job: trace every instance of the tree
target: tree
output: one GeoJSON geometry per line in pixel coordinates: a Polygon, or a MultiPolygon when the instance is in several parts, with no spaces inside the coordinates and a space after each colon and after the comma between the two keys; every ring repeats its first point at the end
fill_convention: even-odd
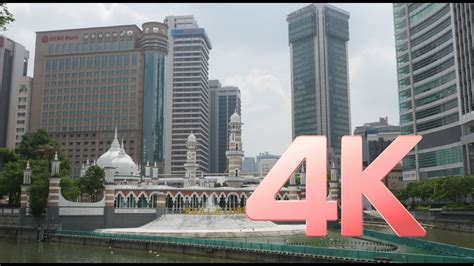
{"type": "Polygon", "coordinates": [[[0,148],[0,170],[2,170],[4,165],[5,165],[9,162],[14,162],[18,160],[17,155],[11,150],[7,148],[0,148]]]}
{"type": "Polygon", "coordinates": [[[20,204],[21,186],[23,179],[23,171],[27,163],[17,162],[8,162],[0,173],[0,195],[9,195],[8,204],[11,206],[16,206],[20,204]]]}
{"type": "Polygon", "coordinates": [[[28,191],[30,199],[29,202],[30,214],[36,217],[39,217],[43,215],[47,206],[47,200],[49,192],[49,180],[47,175],[43,173],[39,175],[33,176],[33,180],[32,184],[28,191]]]}
{"type": "Polygon", "coordinates": [[[62,194],[64,198],[71,201],[75,201],[80,195],[81,191],[79,187],[78,180],[74,180],[68,177],[62,177],[61,180],[60,185],[62,194]]]}
{"type": "Polygon", "coordinates": [[[7,25],[15,21],[13,14],[9,12],[8,7],[7,9],[6,3],[1,3],[0,6],[0,29],[1,27],[4,32],[6,29],[6,25],[7,25]]]}
{"type": "Polygon", "coordinates": [[[93,165],[88,168],[88,169],[85,174],[85,176],[80,178],[79,181],[79,186],[81,193],[81,194],[86,193],[90,195],[92,199],[96,200],[97,193],[102,192],[104,188],[103,184],[105,176],[105,171],[97,165],[93,165]]]}

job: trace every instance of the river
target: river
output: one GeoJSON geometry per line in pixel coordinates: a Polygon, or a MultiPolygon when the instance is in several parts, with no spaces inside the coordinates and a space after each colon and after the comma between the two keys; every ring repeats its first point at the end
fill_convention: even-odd
{"type": "Polygon", "coordinates": [[[106,247],[92,246],[91,247],[73,244],[69,244],[54,242],[38,242],[30,240],[18,240],[6,238],[0,238],[0,263],[235,263],[240,261],[208,257],[159,252],[154,252],[135,250],[115,249],[110,249],[106,247]]]}

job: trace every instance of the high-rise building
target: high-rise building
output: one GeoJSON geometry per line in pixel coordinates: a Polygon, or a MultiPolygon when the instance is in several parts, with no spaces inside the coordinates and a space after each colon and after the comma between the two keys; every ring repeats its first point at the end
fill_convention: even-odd
{"type": "Polygon", "coordinates": [[[134,161],[162,161],[163,109],[165,57],[167,53],[167,25],[157,22],[143,23],[142,29],[135,25],[128,25],[36,32],[35,60],[30,123],[30,131],[35,131],[42,127],[61,143],[70,161],[73,175],[78,176],[82,164],[89,158],[96,158],[107,150],[114,135],[115,126],[117,126],[119,135],[134,161]]]}
{"type": "Polygon", "coordinates": [[[18,86],[15,90],[15,94],[17,95],[17,103],[11,106],[10,114],[10,118],[13,122],[9,128],[9,132],[7,140],[7,147],[12,149],[17,147],[20,143],[24,135],[28,132],[29,126],[29,121],[31,101],[31,95],[33,78],[26,76],[20,78],[18,82],[18,86]]]}
{"type": "Polygon", "coordinates": [[[222,87],[218,80],[209,80],[210,96],[210,173],[222,173],[226,171],[227,163],[226,151],[228,150],[229,134],[228,122],[232,114],[236,111],[239,116],[241,115],[241,102],[240,91],[238,87],[226,86],[222,87]]]}
{"type": "Polygon", "coordinates": [[[474,28],[474,5],[471,3],[451,3],[453,11],[453,20],[455,36],[455,45],[457,73],[460,99],[460,112],[461,114],[460,121],[462,125],[462,133],[461,142],[463,151],[464,169],[465,174],[470,175],[474,174],[474,86],[474,38],[473,34],[474,28]]]}
{"type": "Polygon", "coordinates": [[[22,127],[28,125],[26,119],[28,115],[28,96],[22,92],[20,97],[20,88],[22,83],[23,77],[27,75],[29,52],[24,46],[0,34],[0,147],[7,147],[14,150],[17,139],[17,135],[23,135],[26,127],[22,127]],[[19,127],[17,127],[17,123],[22,123],[19,127]],[[23,119],[17,119],[20,115],[23,119]]]}
{"type": "Polygon", "coordinates": [[[242,165],[242,173],[245,174],[255,174],[257,173],[257,169],[255,159],[254,157],[244,157],[242,165]]]}
{"type": "Polygon", "coordinates": [[[354,135],[358,135],[362,136],[363,140],[363,160],[366,165],[368,165],[374,161],[391,143],[394,139],[400,135],[400,126],[388,125],[388,117],[383,118],[381,117],[378,122],[364,123],[364,125],[356,127],[354,131],[354,135]]]}
{"type": "Polygon", "coordinates": [[[168,83],[165,95],[165,174],[185,175],[184,163],[186,163],[186,141],[189,134],[193,133],[196,138],[196,162],[198,166],[198,171],[207,173],[209,169],[209,99],[208,68],[209,52],[211,44],[204,28],[199,28],[193,16],[167,16],[164,22],[168,25],[169,41],[169,56],[166,70],[168,83]]]}
{"type": "Polygon", "coordinates": [[[256,165],[257,169],[256,169],[260,177],[265,177],[267,174],[278,160],[281,156],[269,154],[268,152],[263,152],[265,153],[260,153],[256,158],[256,165]]]}
{"type": "Polygon", "coordinates": [[[337,159],[340,155],[340,143],[342,136],[350,134],[349,80],[348,69],[348,62],[347,43],[349,39],[349,13],[332,5],[316,3],[302,8],[292,13],[287,16],[291,64],[292,125],[292,138],[302,135],[327,135],[328,146],[334,153],[337,159]]]}
{"type": "Polygon", "coordinates": [[[453,17],[452,8],[449,3],[398,3],[393,5],[396,47],[400,119],[400,129],[402,135],[422,135],[423,139],[403,160],[403,176],[405,181],[414,180],[421,180],[437,177],[464,174],[462,155],[460,116],[455,54],[453,17]]]}

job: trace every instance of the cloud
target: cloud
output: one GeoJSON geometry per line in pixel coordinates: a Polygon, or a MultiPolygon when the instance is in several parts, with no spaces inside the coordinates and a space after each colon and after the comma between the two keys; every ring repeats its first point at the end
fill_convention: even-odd
{"type": "Polygon", "coordinates": [[[241,91],[242,105],[243,137],[244,149],[247,156],[255,156],[264,151],[268,151],[275,154],[280,154],[284,151],[291,141],[291,116],[289,91],[281,79],[275,76],[268,70],[255,68],[243,75],[236,75],[225,78],[221,84],[225,85],[238,86],[241,91]]]}
{"type": "MultiPolygon", "coordinates": [[[[247,155],[255,155],[260,152],[267,151],[278,154],[283,152],[291,141],[290,61],[286,15],[307,5],[307,3],[287,4],[165,4],[121,3],[99,4],[87,3],[65,4],[24,4],[8,3],[8,7],[16,19],[3,34],[26,46],[30,53],[29,75],[33,75],[33,69],[35,32],[51,30],[132,24],[140,25],[148,21],[163,21],[166,16],[177,15],[194,15],[200,27],[205,28],[213,46],[210,54],[209,69],[209,79],[219,79],[222,84],[238,86],[242,92],[244,131],[244,149],[247,155]]],[[[350,12],[349,28],[351,37],[348,43],[351,101],[351,124],[353,128],[366,122],[376,121],[381,116],[388,116],[391,124],[398,124],[398,101],[392,4],[347,4],[337,3],[333,5],[350,12]]]]}

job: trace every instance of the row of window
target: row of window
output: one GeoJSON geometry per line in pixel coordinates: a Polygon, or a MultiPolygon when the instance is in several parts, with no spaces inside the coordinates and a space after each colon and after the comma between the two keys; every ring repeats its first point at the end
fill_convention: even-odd
{"type": "Polygon", "coordinates": [[[93,56],[89,56],[58,58],[47,58],[45,61],[45,72],[63,72],[68,70],[89,69],[102,69],[107,68],[128,67],[130,64],[135,67],[138,63],[138,56],[137,52],[132,54],[114,55],[93,56]]]}
{"type": "Polygon", "coordinates": [[[111,40],[104,39],[103,38],[104,42],[100,41],[99,42],[68,44],[50,44],[48,48],[48,55],[63,54],[69,54],[78,53],[95,52],[108,51],[127,50],[134,49],[135,45],[133,38],[129,37],[128,40],[117,40],[119,39],[111,40]]]}

